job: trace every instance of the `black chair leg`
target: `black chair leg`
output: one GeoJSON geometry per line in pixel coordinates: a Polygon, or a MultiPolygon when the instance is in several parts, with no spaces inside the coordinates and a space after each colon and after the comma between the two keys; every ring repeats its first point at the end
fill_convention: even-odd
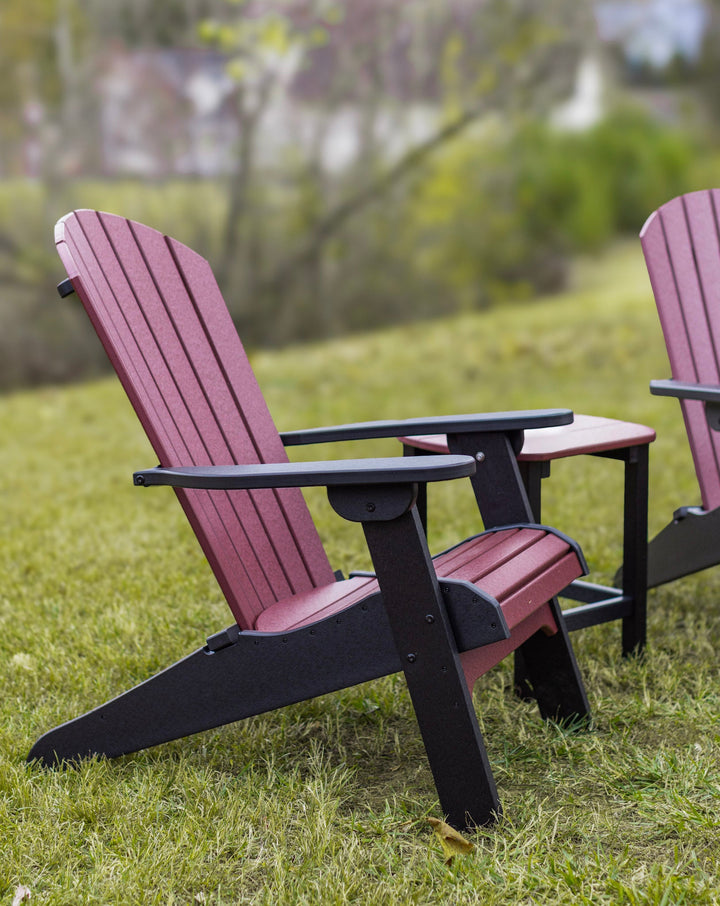
{"type": "Polygon", "coordinates": [[[569,641],[568,632],[565,626],[558,601],[554,599],[551,603],[557,621],[558,632],[549,637],[541,631],[534,634],[518,649],[522,660],[523,677],[528,682],[543,717],[560,723],[581,723],[590,720],[590,708],[574,653],[569,641]]]}
{"type": "Polygon", "coordinates": [[[454,635],[430,558],[417,509],[413,509],[390,521],[364,523],[363,527],[376,572],[398,654],[400,658],[442,809],[449,823],[459,829],[493,823],[501,813],[498,793],[468,687],[463,672],[454,635]]]}
{"type": "Polygon", "coordinates": [[[649,449],[648,445],[630,448],[625,465],[624,510],[624,542],[622,584],[623,594],[633,602],[632,614],[622,620],[622,652],[624,656],[641,653],[646,644],[646,620],[648,577],[648,511],[649,449]]]}

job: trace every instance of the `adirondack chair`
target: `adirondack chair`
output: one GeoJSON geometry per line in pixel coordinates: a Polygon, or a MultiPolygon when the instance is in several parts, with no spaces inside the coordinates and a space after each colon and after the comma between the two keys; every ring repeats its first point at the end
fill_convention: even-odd
{"type": "Polygon", "coordinates": [[[704,190],[674,198],[652,213],[641,230],[640,237],[670,361],[672,380],[653,380],[650,385],[652,394],[676,397],[680,401],[701,495],[701,506],[684,506],[675,511],[672,521],[650,542],[648,556],[648,585],[653,587],[720,563],[720,379],[720,242],[718,236],[720,217],[720,190],[704,190]]]}
{"type": "Polygon", "coordinates": [[[229,604],[235,623],[209,637],[201,648],[135,688],[40,737],[27,757],[49,765],[94,754],[117,756],[403,670],[443,810],[455,827],[489,823],[501,812],[498,795],[470,696],[474,681],[513,650],[521,650],[542,716],[562,721],[586,721],[590,710],[555,595],[586,569],[577,544],[551,528],[523,524],[502,526],[464,541],[431,560],[415,505],[418,483],[474,476],[477,461],[465,455],[289,463],[284,446],[437,431],[460,437],[502,439],[509,450],[527,427],[569,423],[573,414],[565,409],[367,423],[278,434],[207,262],[185,246],[149,228],[110,214],[79,210],[64,217],[56,226],[56,244],[69,278],[59,286],[61,295],[75,291],[86,309],[162,464],[135,474],[135,484],[173,486],[229,604]],[[362,525],[375,573],[337,577],[330,566],[300,490],[304,486],[325,486],[335,512],[362,525]]]}

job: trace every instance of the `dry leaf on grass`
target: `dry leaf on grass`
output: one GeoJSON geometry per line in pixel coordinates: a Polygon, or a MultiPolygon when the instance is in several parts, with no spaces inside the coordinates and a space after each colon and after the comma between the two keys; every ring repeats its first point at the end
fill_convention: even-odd
{"type": "Polygon", "coordinates": [[[461,834],[448,824],[438,819],[431,817],[427,818],[440,842],[445,856],[445,864],[451,864],[455,855],[462,854],[469,854],[474,848],[474,844],[464,838],[461,834]]]}

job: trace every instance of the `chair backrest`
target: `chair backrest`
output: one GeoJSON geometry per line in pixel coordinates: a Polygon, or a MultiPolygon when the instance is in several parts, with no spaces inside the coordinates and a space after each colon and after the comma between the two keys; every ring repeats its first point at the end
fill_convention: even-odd
{"type": "MultiPolygon", "coordinates": [[[[667,348],[673,378],[680,381],[720,385],[720,226],[720,190],[705,190],[687,194],[669,201],[652,214],[645,223],[640,236],[667,348]]],[[[720,505],[720,434],[708,428],[702,401],[682,401],[682,408],[704,508],[712,509],[720,505]]]]}
{"type": "MultiPolygon", "coordinates": [[[[212,465],[287,461],[286,454],[208,262],[192,250],[155,230],[111,214],[82,210],[69,214],[57,223],[55,239],[60,257],[163,466],[212,465]]],[[[223,492],[178,491],[179,498],[241,629],[252,628],[257,615],[280,598],[334,581],[333,574],[300,489],[223,492]]]]}

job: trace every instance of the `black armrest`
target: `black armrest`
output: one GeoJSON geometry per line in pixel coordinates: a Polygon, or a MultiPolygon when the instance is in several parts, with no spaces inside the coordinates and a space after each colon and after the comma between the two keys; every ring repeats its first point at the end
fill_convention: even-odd
{"type": "Polygon", "coordinates": [[[484,413],[464,415],[377,421],[283,432],[280,436],[286,446],[347,440],[361,440],[375,438],[388,438],[422,434],[458,434],[488,432],[515,432],[533,428],[550,427],[568,424],[573,422],[573,411],[565,409],[544,409],[523,411],[484,413]]]}
{"type": "Polygon", "coordinates": [[[408,484],[420,482],[449,480],[472,475],[477,465],[470,456],[444,455],[423,457],[399,457],[333,461],[173,468],[157,468],[139,471],[134,474],[134,484],[141,486],[165,485],[176,487],[203,489],[245,489],[349,485],[408,484]]]}
{"type": "Polygon", "coordinates": [[[669,380],[653,380],[650,384],[650,390],[652,395],[676,397],[680,399],[699,400],[707,402],[720,402],[720,385],[710,385],[669,380]]]}

